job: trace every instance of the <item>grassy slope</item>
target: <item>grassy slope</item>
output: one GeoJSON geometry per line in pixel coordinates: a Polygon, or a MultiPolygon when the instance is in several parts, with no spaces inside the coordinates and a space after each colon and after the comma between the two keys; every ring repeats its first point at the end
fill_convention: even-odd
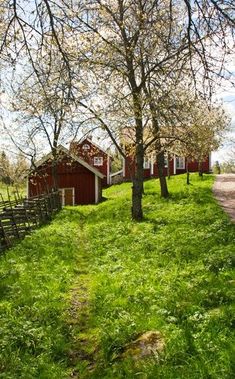
{"type": "Polygon", "coordinates": [[[232,328],[235,324],[233,304],[233,273],[235,246],[235,230],[213,199],[211,193],[212,177],[208,176],[202,181],[194,174],[191,187],[185,186],[185,176],[172,178],[169,183],[172,196],[168,201],[160,199],[156,181],[145,182],[144,208],[146,220],[138,224],[130,221],[130,184],[114,186],[106,191],[107,201],[97,206],[86,206],[66,209],[57,216],[53,223],[40,229],[2,257],[0,269],[3,279],[1,283],[1,321],[2,331],[0,351],[0,378],[49,379],[67,378],[71,371],[79,373],[79,378],[113,378],[214,379],[231,379],[235,370],[232,328]],[[147,330],[161,330],[166,342],[165,352],[159,361],[154,359],[138,362],[116,359],[123,346],[134,338],[137,334],[147,330]]]}

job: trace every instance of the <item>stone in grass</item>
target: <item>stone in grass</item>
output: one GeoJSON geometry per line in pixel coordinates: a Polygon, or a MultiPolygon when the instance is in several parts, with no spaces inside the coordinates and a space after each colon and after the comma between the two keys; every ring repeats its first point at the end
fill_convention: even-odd
{"type": "Polygon", "coordinates": [[[154,357],[158,359],[160,355],[163,351],[165,346],[165,343],[162,334],[158,331],[147,331],[138,337],[137,339],[125,346],[123,353],[121,354],[121,358],[131,358],[135,360],[143,359],[145,358],[154,357]]]}

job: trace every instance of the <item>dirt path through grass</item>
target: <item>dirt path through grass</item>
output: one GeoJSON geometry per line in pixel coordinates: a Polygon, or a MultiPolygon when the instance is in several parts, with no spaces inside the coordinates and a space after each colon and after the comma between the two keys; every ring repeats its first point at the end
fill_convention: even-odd
{"type": "Polygon", "coordinates": [[[69,359],[72,370],[70,377],[75,379],[79,377],[78,370],[79,372],[84,365],[88,372],[94,368],[95,364],[95,359],[96,345],[90,330],[90,305],[89,301],[90,297],[90,278],[89,274],[90,260],[90,251],[89,240],[86,229],[86,221],[90,214],[88,214],[84,218],[81,213],[78,222],[78,231],[79,261],[79,265],[81,269],[77,279],[76,283],[72,288],[70,294],[71,299],[69,312],[68,323],[73,331],[71,335],[72,339],[71,348],[69,352],[69,359]]]}
{"type": "Polygon", "coordinates": [[[223,174],[221,175],[217,175],[213,190],[216,198],[225,211],[230,217],[233,222],[235,222],[235,174],[223,174]]]}

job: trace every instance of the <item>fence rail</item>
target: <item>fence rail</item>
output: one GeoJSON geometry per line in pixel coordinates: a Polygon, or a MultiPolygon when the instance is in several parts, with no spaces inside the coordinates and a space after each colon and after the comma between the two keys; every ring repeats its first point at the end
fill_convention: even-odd
{"type": "Polygon", "coordinates": [[[37,227],[45,223],[51,219],[52,215],[61,209],[61,200],[59,192],[55,191],[47,194],[24,199],[18,196],[12,201],[8,195],[8,200],[0,200],[0,252],[10,247],[15,240],[22,238],[32,230],[37,227]]]}

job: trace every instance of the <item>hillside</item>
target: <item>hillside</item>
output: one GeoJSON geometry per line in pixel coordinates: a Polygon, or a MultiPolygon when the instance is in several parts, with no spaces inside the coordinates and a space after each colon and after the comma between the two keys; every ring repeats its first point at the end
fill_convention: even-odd
{"type": "Polygon", "coordinates": [[[211,188],[214,178],[208,174],[202,181],[196,174],[192,176],[192,184],[187,187],[184,175],[169,179],[169,188],[172,196],[167,200],[160,199],[157,179],[145,182],[144,208],[145,220],[138,224],[130,220],[130,184],[115,185],[105,191],[106,201],[96,206],[68,207],[58,214],[52,223],[39,229],[1,257],[0,269],[1,273],[0,292],[1,299],[0,378],[9,379],[17,378],[32,379],[92,378],[109,379],[127,378],[170,379],[231,379],[235,370],[234,355],[234,297],[235,229],[212,197],[211,188]],[[148,359],[132,360],[125,352],[125,347],[139,335],[147,331],[159,331],[164,341],[164,351],[148,359]]]}

